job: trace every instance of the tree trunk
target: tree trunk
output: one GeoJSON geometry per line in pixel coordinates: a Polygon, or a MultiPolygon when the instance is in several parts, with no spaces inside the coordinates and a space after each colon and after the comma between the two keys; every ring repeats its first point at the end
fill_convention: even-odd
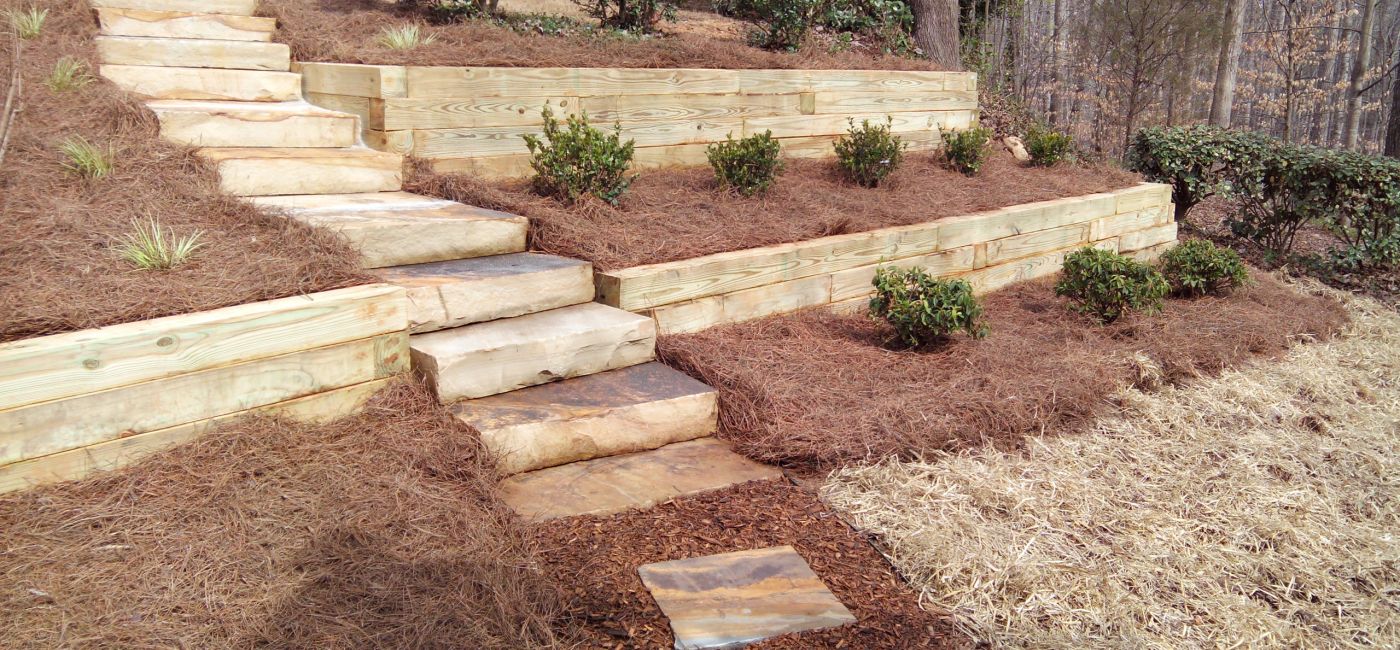
{"type": "Polygon", "coordinates": [[[1064,0],[1054,0],[1053,9],[1050,73],[1051,77],[1051,90],[1048,114],[1052,125],[1059,127],[1065,122],[1065,104],[1064,91],[1062,86],[1065,82],[1065,76],[1062,71],[1062,67],[1065,56],[1064,51],[1064,36],[1066,32],[1063,27],[1063,8],[1064,0]]]}
{"type": "Polygon", "coordinates": [[[1228,0],[1225,18],[1225,23],[1228,28],[1219,53],[1210,116],[1211,124],[1226,128],[1230,127],[1233,101],[1242,43],[1246,9],[1245,0],[1228,0]]]}
{"type": "Polygon", "coordinates": [[[1360,98],[1366,73],[1369,69],[1372,44],[1372,33],[1374,29],[1374,19],[1377,0],[1364,0],[1358,47],[1352,71],[1347,95],[1345,137],[1344,146],[1349,149],[1357,149],[1359,140],[1360,98]]]}
{"type": "Polygon", "coordinates": [[[961,70],[959,57],[958,4],[957,0],[911,0],[910,4],[914,19],[914,39],[916,44],[930,60],[947,70],[961,70]]]}
{"type": "Polygon", "coordinates": [[[1396,79],[1392,83],[1392,94],[1389,119],[1384,147],[1384,154],[1391,157],[1400,158],[1400,70],[1395,75],[1396,79]]]}

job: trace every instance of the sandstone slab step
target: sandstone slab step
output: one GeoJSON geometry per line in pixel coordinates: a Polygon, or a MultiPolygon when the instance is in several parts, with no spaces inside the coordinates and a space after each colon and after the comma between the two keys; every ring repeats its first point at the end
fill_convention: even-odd
{"type": "Polygon", "coordinates": [[[639,364],[653,359],[656,331],[653,319],[596,303],[589,303],[409,337],[415,371],[436,389],[440,400],[447,404],[460,399],[483,397],[545,383],[639,364]]]}
{"type": "Polygon", "coordinates": [[[256,11],[258,0],[89,0],[89,4],[94,8],[129,9],[155,11],[203,13],[209,13],[250,16],[256,11]]]}
{"type": "Polygon", "coordinates": [[[592,301],[594,294],[592,266],[588,262],[549,255],[523,252],[511,254],[436,262],[386,268],[378,271],[382,280],[405,288],[410,302],[409,319],[411,333],[421,333],[544,311],[592,301]]]}
{"type": "Polygon", "coordinates": [[[130,65],[101,65],[98,73],[124,90],[145,98],[154,99],[217,100],[257,102],[298,101],[301,97],[301,74],[287,72],[198,68],[134,66],[130,65]]]}
{"type": "Polygon", "coordinates": [[[724,442],[713,437],[671,444],[654,450],[572,463],[511,476],[500,483],[503,500],[524,518],[542,520],[590,514],[607,514],[634,508],[645,508],[677,497],[710,491],[749,481],[780,478],[782,473],[776,468],[760,464],[734,453],[724,442]]]}
{"type": "Polygon", "coordinates": [[[105,64],[263,70],[286,71],[290,70],[290,51],[288,45],[277,43],[200,39],[157,38],[117,36],[97,36],[96,41],[100,61],[105,64]]]}
{"type": "Polygon", "coordinates": [[[397,155],[357,147],[341,149],[289,148],[210,148],[198,150],[199,155],[212,162],[218,170],[223,191],[240,196],[258,196],[308,194],[341,194],[400,190],[402,182],[402,158],[397,155]]]}
{"type": "Polygon", "coordinates": [[[511,474],[585,460],[658,448],[665,445],[707,436],[717,428],[717,394],[709,386],[659,362],[652,362],[454,404],[451,409],[459,419],[477,429],[497,460],[502,473],[511,474]]]}
{"type": "Polygon", "coordinates": [[[362,266],[375,268],[506,254],[525,250],[528,220],[524,217],[404,192],[351,193],[255,197],[251,199],[256,205],[281,210],[290,217],[315,226],[338,231],[360,249],[362,266]]]}
{"type": "Polygon", "coordinates": [[[276,20],[272,18],[233,15],[129,9],[102,9],[97,10],[101,35],[125,36],[270,42],[276,27],[276,20]]]}
{"type": "Polygon", "coordinates": [[[338,148],[351,147],[358,142],[358,122],[354,115],[324,109],[302,102],[251,104],[244,102],[174,100],[153,100],[146,104],[159,118],[161,138],[179,144],[201,147],[305,147],[338,148]]]}

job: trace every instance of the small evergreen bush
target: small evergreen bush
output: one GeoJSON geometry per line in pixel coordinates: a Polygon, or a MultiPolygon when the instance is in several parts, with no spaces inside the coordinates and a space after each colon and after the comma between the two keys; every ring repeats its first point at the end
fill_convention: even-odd
{"type": "Polygon", "coordinates": [[[1160,261],[1160,268],[1174,295],[1197,296],[1220,293],[1226,289],[1242,286],[1249,280],[1249,275],[1240,257],[1233,249],[1219,247],[1207,240],[1187,240],[1163,255],[1160,261]]]}
{"type": "Polygon", "coordinates": [[[581,8],[589,15],[597,19],[603,26],[634,33],[652,33],[661,21],[672,22],[677,21],[677,9],[674,4],[660,0],[575,0],[575,4],[581,8]]]}
{"type": "Polygon", "coordinates": [[[708,160],[721,187],[736,191],[745,196],[750,196],[767,190],[774,182],[784,165],[780,159],[780,146],[778,140],[772,137],[770,130],[737,140],[728,135],[725,142],[710,144],[706,150],[708,160]]]}
{"type": "Polygon", "coordinates": [[[531,166],[536,174],[533,180],[534,189],[543,195],[555,197],[572,203],[585,194],[589,194],[614,205],[636,177],[626,175],[634,154],[634,141],[621,142],[621,125],[616,125],[613,133],[607,134],[589,125],[586,113],[580,116],[568,115],[566,126],[562,128],[549,107],[543,109],[544,130],[543,137],[529,134],[523,136],[531,155],[531,166]]]}
{"type": "Polygon", "coordinates": [[[1070,254],[1063,264],[1064,276],[1055,288],[1057,295],[1068,297],[1077,312],[1092,316],[1104,323],[1113,322],[1130,311],[1153,312],[1159,310],[1163,299],[1169,291],[1168,283],[1159,272],[1147,265],[1115,252],[1091,247],[1087,247],[1070,254]]]}
{"type": "Polygon", "coordinates": [[[749,33],[749,41],[754,46],[776,51],[794,51],[799,48],[816,22],[822,3],[818,0],[734,0],[723,5],[731,15],[752,22],[758,28],[749,33]]]}
{"type": "Polygon", "coordinates": [[[886,124],[871,124],[869,120],[864,120],[858,128],[852,119],[848,119],[848,132],[836,141],[835,150],[839,165],[851,179],[865,187],[877,187],[900,163],[907,145],[900,137],[891,134],[892,118],[887,116],[886,124]]]}
{"type": "Polygon", "coordinates": [[[983,338],[989,329],[981,321],[983,310],[969,283],[962,279],[937,279],[921,268],[902,268],[886,266],[877,269],[873,284],[877,292],[870,302],[870,311],[873,316],[883,319],[893,327],[902,342],[913,347],[941,342],[957,331],[963,331],[975,338],[983,338]]]}
{"type": "Polygon", "coordinates": [[[940,132],[943,142],[943,151],[945,159],[951,168],[965,175],[972,176],[977,174],[987,159],[992,131],[981,126],[962,130],[945,130],[940,127],[940,132]]]}
{"type": "Polygon", "coordinates": [[[1037,125],[1029,129],[1026,133],[1025,143],[1033,165],[1047,167],[1052,166],[1068,158],[1072,152],[1073,140],[1069,135],[1052,129],[1037,125]]]}

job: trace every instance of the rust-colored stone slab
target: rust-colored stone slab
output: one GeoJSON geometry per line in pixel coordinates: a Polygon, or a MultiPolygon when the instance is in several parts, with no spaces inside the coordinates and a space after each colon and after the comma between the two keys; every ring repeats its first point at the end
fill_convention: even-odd
{"type": "Polygon", "coordinates": [[[748,481],[778,478],[782,473],[776,468],[757,463],[735,453],[722,441],[711,437],[668,445],[654,450],[573,463],[512,476],[501,483],[503,499],[522,516],[540,520],[589,514],[603,514],[650,506],[680,496],[701,493],[748,481]]]}
{"type": "Polygon", "coordinates": [[[850,612],[826,587],[801,556],[790,545],[650,564],[639,567],[638,573],[671,624],[677,650],[737,648],[777,635],[833,627],[856,622],[850,612]]]}

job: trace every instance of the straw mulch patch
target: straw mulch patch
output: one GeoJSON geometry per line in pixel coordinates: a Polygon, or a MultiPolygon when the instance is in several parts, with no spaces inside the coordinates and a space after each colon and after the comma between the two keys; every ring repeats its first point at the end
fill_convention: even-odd
{"type": "Polygon", "coordinates": [[[1367,299],[1352,300],[1352,326],[1331,342],[1294,348],[1285,359],[1231,369],[1214,379],[1152,393],[1125,391],[1120,412],[1094,425],[1085,435],[1032,439],[1021,454],[988,449],[908,464],[893,462],[838,471],[824,490],[824,498],[863,528],[878,534],[897,566],[922,592],[925,600],[954,610],[962,627],[977,638],[1005,648],[1400,648],[1400,544],[1394,539],[1400,525],[1400,316],[1367,299]]]}
{"type": "Polygon", "coordinates": [[[1223,297],[1168,301],[1161,315],[1131,317],[1104,327],[1070,311],[1065,301],[1053,295],[1053,278],[1019,284],[983,297],[991,334],[980,342],[957,336],[947,345],[927,351],[895,350],[886,345],[894,336],[889,326],[863,315],[840,315],[818,310],[720,327],[694,334],[662,337],[658,353],[664,360],[715,387],[721,395],[721,435],[735,442],[737,450],[758,460],[803,468],[825,469],[850,462],[895,455],[906,457],[985,444],[1014,445],[1026,435],[1064,431],[1083,423],[1111,406],[1110,396],[1123,386],[1161,384],[1213,373],[1254,356],[1280,353],[1295,341],[1328,339],[1347,319],[1336,299],[1286,286],[1264,273],[1255,272],[1256,285],[1223,297]]]}
{"type": "Polygon", "coordinates": [[[557,592],[533,566],[534,546],[493,493],[496,477],[475,434],[459,423],[418,385],[402,384],[382,391],[362,414],[317,427],[270,419],[247,419],[118,472],[0,497],[0,635],[6,648],[111,647],[247,648],[252,647],[345,648],[391,647],[490,648],[549,647],[558,639],[551,626],[559,610],[557,592]]]}
{"type": "Polygon", "coordinates": [[[1063,165],[1048,169],[1020,165],[1009,154],[997,151],[980,174],[971,178],[945,168],[936,154],[911,152],[898,170],[877,189],[859,187],[846,180],[833,161],[792,160],[770,191],[748,199],[718,190],[710,167],[643,172],[616,208],[595,200],[570,207],[531,192],[528,180],[488,183],[465,175],[438,175],[419,169],[409,184],[414,191],[530,217],[533,249],[590,261],[601,271],[686,259],[710,254],[919,223],[1030,202],[1083,195],[1131,186],[1141,181],[1137,175],[1111,168],[1063,165]]]}
{"type": "Polygon", "coordinates": [[[791,544],[832,592],[858,619],[855,624],[829,630],[788,635],[749,647],[800,650],[820,648],[968,648],[967,639],[953,630],[948,616],[921,609],[915,592],[891,570],[890,566],[870,544],[825,508],[810,492],[779,480],[744,484],[708,494],[682,498],[650,509],[607,516],[582,517],[548,523],[537,528],[546,570],[568,593],[568,618],[584,628],[584,647],[670,648],[674,642],[667,621],[638,577],[637,566],[656,562],[791,544]]]}
{"type": "MultiPolygon", "coordinates": [[[[22,111],[0,173],[0,341],[184,313],[348,286],[369,280],[358,271],[358,255],[336,236],[262,213],[236,199],[219,193],[216,174],[190,151],[159,141],[156,118],[135,100],[96,76],[95,20],[87,3],[64,0],[36,0],[8,5],[21,10],[31,6],[50,10],[40,38],[24,41],[22,111]],[[191,262],[172,271],[139,271],[113,251],[113,241],[133,231],[132,220],[151,218],[181,236],[201,231],[203,245],[191,262]],[[80,137],[111,153],[116,165],[112,175],[90,182],[66,171],[59,145],[69,137],[80,137]],[[63,56],[84,62],[93,81],[77,90],[56,93],[43,83],[63,56]]],[[[0,98],[10,77],[8,23],[0,40],[0,98]]]]}

